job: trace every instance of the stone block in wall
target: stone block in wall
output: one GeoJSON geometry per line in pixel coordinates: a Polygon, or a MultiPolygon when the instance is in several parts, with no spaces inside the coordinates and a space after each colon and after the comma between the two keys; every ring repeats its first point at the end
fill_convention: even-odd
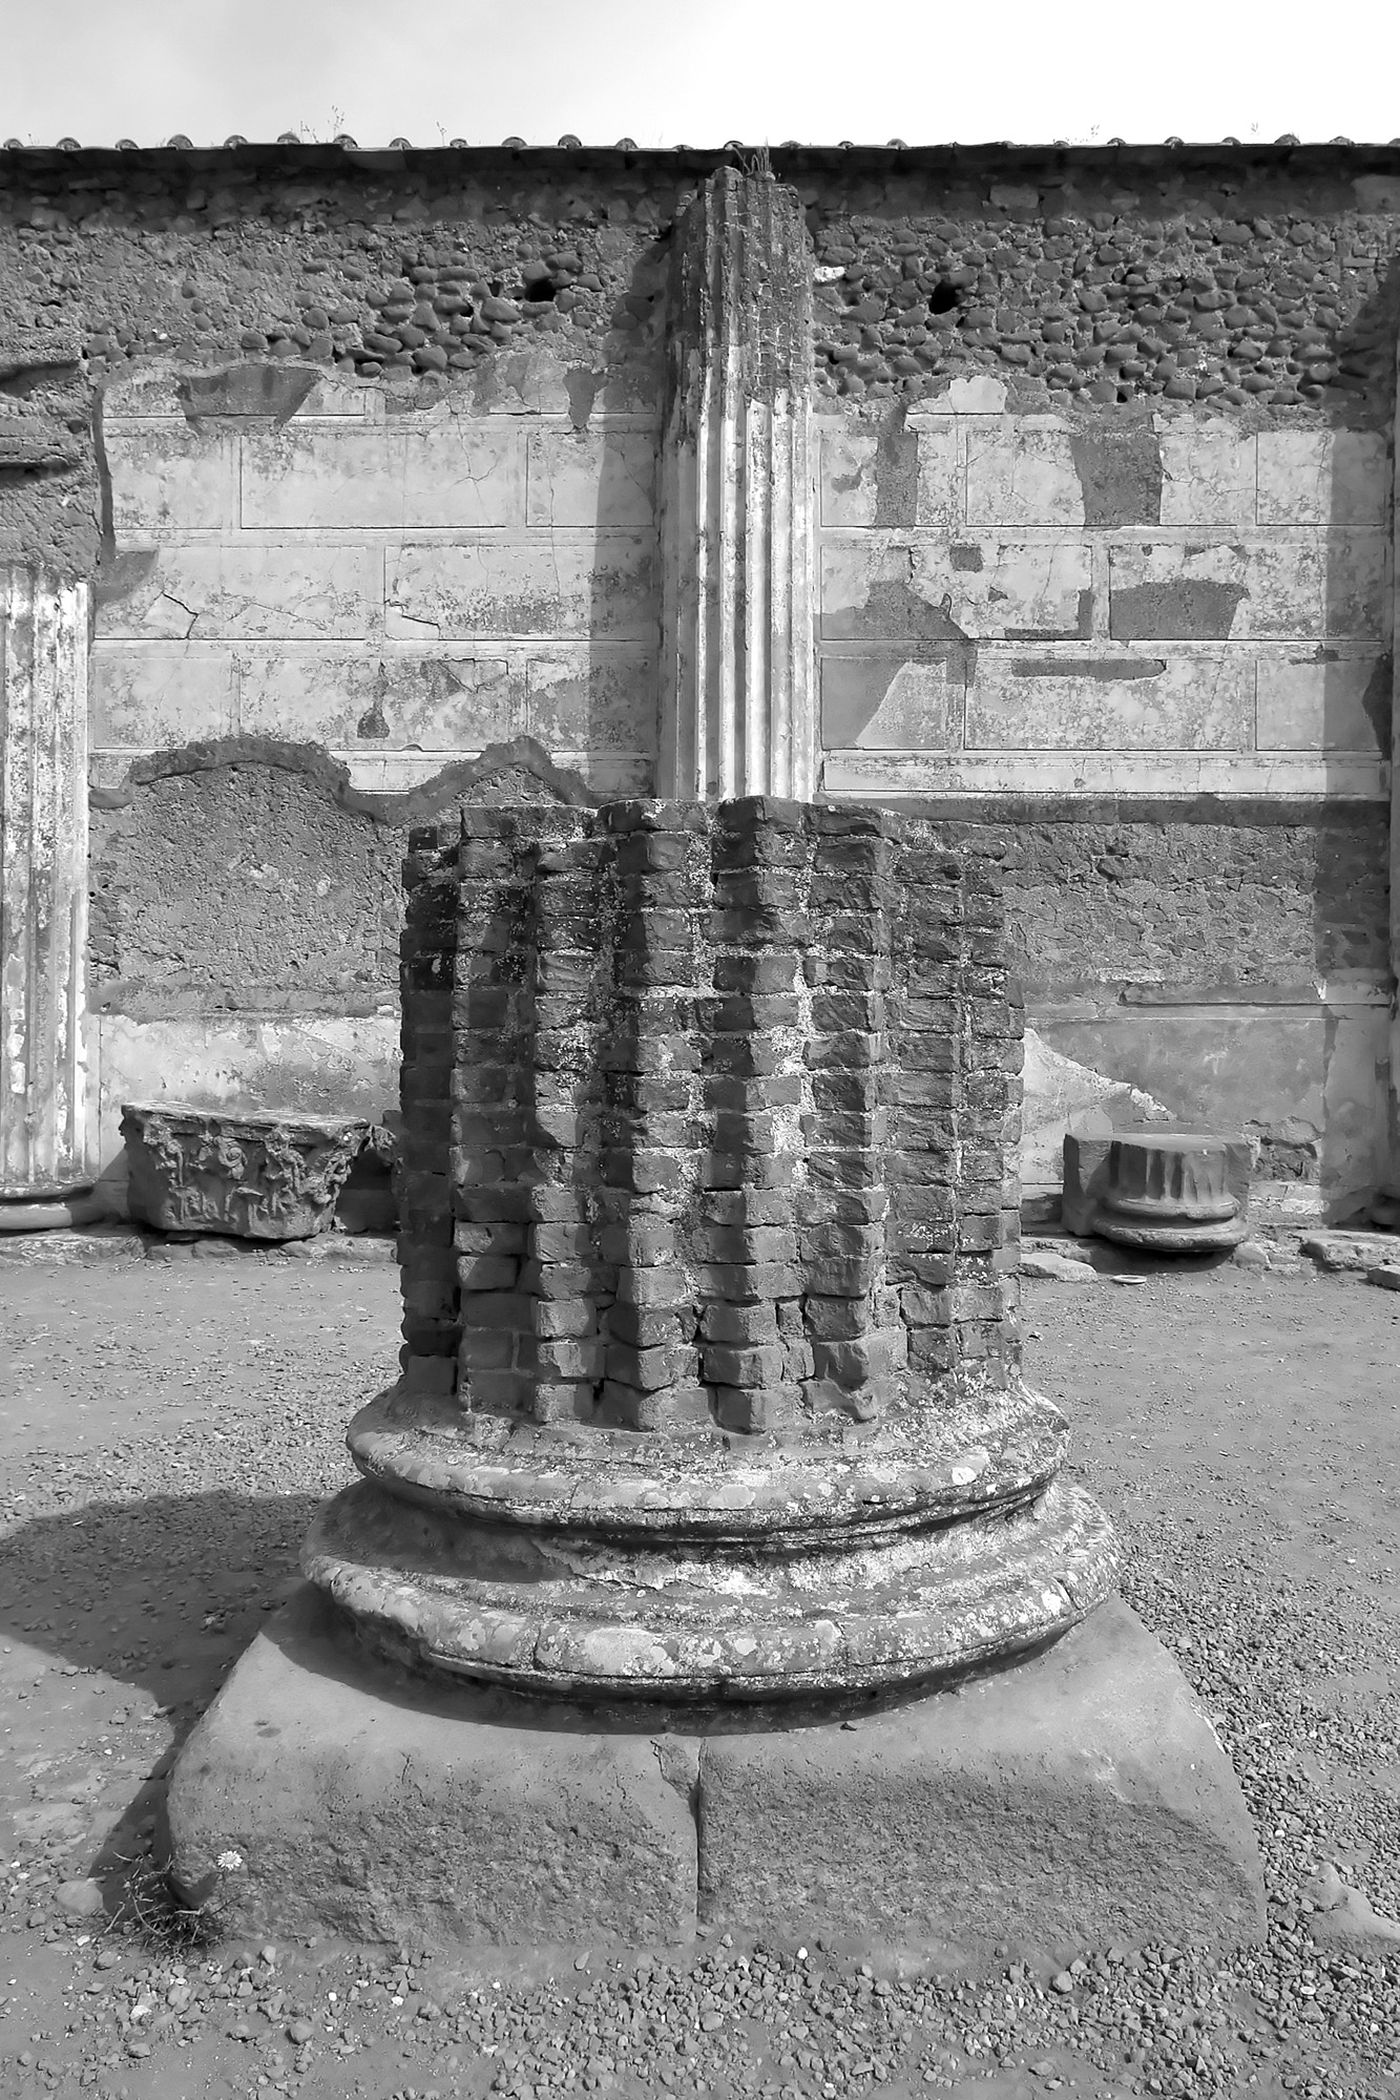
{"type": "Polygon", "coordinates": [[[382,393],[372,385],[348,383],[319,366],[283,360],[272,362],[253,360],[194,372],[173,361],[152,360],[106,378],[103,388],[104,416],[108,425],[134,419],[196,424],[215,437],[217,423],[282,422],[291,416],[377,420],[382,412],[382,393]]]}
{"type": "Polygon", "coordinates": [[[1393,635],[1393,595],[1388,532],[1358,530],[1329,534],[1325,545],[1323,593],[1323,633],[1332,638],[1374,639],[1389,644],[1393,635]]]}
{"type": "Polygon", "coordinates": [[[212,437],[181,424],[110,424],[104,428],[104,451],[110,480],[113,526],[119,538],[134,537],[145,539],[168,530],[233,528],[237,472],[233,439],[224,435],[212,437]]]}
{"type": "Polygon", "coordinates": [[[947,638],[1088,639],[1092,621],[1093,555],[1083,540],[1036,541],[972,533],[905,540],[880,533],[863,540],[827,541],[821,563],[822,629],[829,636],[859,630],[897,634],[929,631],[941,619],[947,638]]]}
{"type": "Polygon", "coordinates": [[[99,636],[90,659],[91,742],[94,749],[145,750],[232,735],[236,726],[237,695],[234,660],[229,650],[197,643],[155,642],[137,645],[103,641],[99,636]]]}
{"type": "Polygon", "coordinates": [[[820,520],[823,528],[950,527],[962,520],[962,483],[957,419],[950,416],[914,416],[881,429],[821,426],[819,440],[820,520]]]}
{"type": "Polygon", "coordinates": [[[378,608],[378,556],[369,549],[350,545],[311,545],[297,541],[173,544],[126,551],[118,569],[123,588],[102,594],[96,630],[100,636],[163,636],[175,639],[346,639],[365,635],[378,608]]]}
{"type": "Polygon", "coordinates": [[[657,434],[653,431],[595,425],[583,430],[555,427],[532,430],[528,443],[527,523],[532,526],[579,527],[598,529],[643,529],[653,525],[657,468],[657,434]]]}
{"type": "Polygon", "coordinates": [[[1109,627],[1112,638],[1123,641],[1297,638],[1383,639],[1387,631],[1385,536],[1357,530],[1343,533],[1259,536],[1202,546],[1157,542],[1115,546],[1109,550],[1109,627]]]}
{"type": "Polygon", "coordinates": [[[1391,501],[1391,470],[1384,432],[1369,431],[1277,429],[1260,432],[1257,439],[1257,520],[1262,525],[1353,525],[1383,528],[1388,524],[1391,501]]]}
{"type": "Polygon", "coordinates": [[[525,434],[505,420],[455,416],[436,417],[408,427],[345,424],[291,425],[271,433],[242,436],[239,522],[246,528],[288,529],[453,527],[466,529],[522,525],[525,518],[525,434]]]}
{"type": "Polygon", "coordinates": [[[402,545],[389,550],[386,563],[387,633],[397,639],[563,636],[652,639],[656,621],[655,551],[652,536],[536,534],[402,545]]]}
{"type": "Polygon", "coordinates": [[[1168,657],[1099,647],[1077,656],[1066,650],[1041,656],[990,649],[979,652],[976,674],[967,691],[966,739],[969,749],[1074,749],[1116,751],[1246,751],[1253,745],[1254,659],[1229,648],[1168,657]]]}
{"type": "Polygon", "coordinates": [[[966,442],[966,522],[971,526],[1083,526],[1086,522],[1084,494],[1074,458],[1069,428],[1056,419],[1027,416],[970,419],[966,442]]]}
{"type": "Polygon", "coordinates": [[[961,673],[944,662],[906,661],[899,653],[873,651],[856,656],[824,655],[820,669],[822,741],[827,748],[954,749],[961,743],[964,688],[961,673]]]}
{"type": "Polygon", "coordinates": [[[526,730],[547,749],[656,751],[659,731],[656,658],[638,649],[604,649],[590,644],[530,655],[526,665],[526,730]]]}
{"type": "Polygon", "coordinates": [[[1256,494],[1255,437],[1230,420],[1183,415],[1156,419],[1162,467],[1161,524],[1182,526],[1216,524],[1248,526],[1254,522],[1256,494]]]}
{"type": "Polygon", "coordinates": [[[819,633],[827,640],[868,639],[878,645],[902,639],[918,639],[926,645],[921,654],[952,652],[960,657],[967,655],[970,640],[957,623],[938,585],[938,571],[929,567],[924,543],[881,533],[859,538],[824,538],[820,548],[818,581],[819,633]]]}
{"type": "Polygon", "coordinates": [[[1300,638],[1385,639],[1390,629],[1385,587],[1387,549],[1384,535],[1354,530],[1305,538],[1277,535],[1246,543],[1247,632],[1260,637],[1300,638]]]}
{"type": "Polygon", "coordinates": [[[873,431],[830,423],[818,425],[819,520],[822,528],[867,527],[874,525],[876,506],[874,466],[877,438],[873,431]]]}
{"type": "Polygon", "coordinates": [[[577,387],[579,377],[592,381],[593,373],[578,374],[575,366],[566,366],[556,355],[530,347],[498,351],[471,374],[476,412],[496,416],[565,415],[574,411],[577,398],[570,385],[577,387]]]}
{"type": "Polygon", "coordinates": [[[360,651],[332,650],[243,651],[236,660],[239,694],[239,724],[242,732],[320,742],[334,749],[413,747],[432,752],[462,752],[527,731],[524,665],[502,652],[409,649],[392,645],[360,651]]]}
{"type": "MultiPolygon", "coordinates": [[[[1219,542],[1202,547],[1160,542],[1109,548],[1109,633],[1116,641],[1214,641],[1252,632],[1251,569],[1248,551],[1242,544],[1219,542]]],[[[1309,599],[1303,573],[1312,547],[1298,549],[1298,572],[1305,592],[1296,617],[1303,622],[1320,611],[1318,576],[1314,566],[1309,599]]]]}
{"type": "Polygon", "coordinates": [[[353,1119],[276,1114],[212,1112],[173,1102],[122,1105],[121,1128],[128,1156],[128,1207],[131,1215],[164,1231],[219,1233],[260,1240],[283,1241],[316,1236],[332,1224],[337,1199],[354,1160],[369,1136],[369,1124],[353,1119]]]}
{"type": "Polygon", "coordinates": [[[1374,655],[1344,657],[1322,649],[1285,657],[1262,657],[1258,660],[1256,738],[1259,750],[1302,750],[1388,753],[1392,668],[1388,658],[1374,655]]]}

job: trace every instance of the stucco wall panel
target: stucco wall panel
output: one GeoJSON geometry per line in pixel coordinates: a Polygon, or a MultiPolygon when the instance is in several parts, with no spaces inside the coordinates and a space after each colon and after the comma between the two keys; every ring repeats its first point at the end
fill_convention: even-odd
{"type": "Polygon", "coordinates": [[[241,438],[239,520],[242,527],[312,530],[510,527],[525,524],[525,439],[518,427],[500,419],[454,415],[405,428],[349,424],[287,429],[241,438]]]}
{"type": "Polygon", "coordinates": [[[276,737],[292,722],[301,736],[333,748],[403,746],[439,753],[469,752],[524,731],[524,664],[504,653],[385,648],[375,651],[284,650],[242,654],[238,659],[238,727],[241,733],[276,737]]]}
{"type": "Polygon", "coordinates": [[[658,730],[658,670],[655,656],[639,649],[610,649],[592,644],[530,655],[526,669],[525,731],[548,749],[581,752],[650,752],[656,750],[658,730]]]}
{"type": "Polygon", "coordinates": [[[98,642],[91,655],[91,730],[93,750],[104,754],[143,751],[234,734],[238,724],[238,693],[234,658],[227,649],[173,641],[134,645],[98,642]]]}
{"type": "Polygon", "coordinates": [[[281,541],[237,545],[165,542],[150,549],[147,563],[134,548],[128,554],[129,570],[141,569],[131,589],[105,598],[101,623],[106,636],[280,640],[342,639],[365,634],[378,614],[382,594],[377,560],[369,548],[281,541]]]}
{"type": "Polygon", "coordinates": [[[397,639],[422,639],[428,631],[445,640],[494,636],[652,639],[655,633],[655,551],[651,537],[622,535],[543,535],[413,543],[391,547],[386,554],[387,633],[397,639]]]}
{"type": "Polygon", "coordinates": [[[527,523],[538,527],[645,529],[655,524],[657,434],[653,428],[639,430],[597,425],[583,431],[553,425],[535,429],[529,439],[527,523]]]}
{"type": "Polygon", "coordinates": [[[966,424],[965,521],[972,526],[1048,526],[1081,527],[1086,523],[1084,492],[1073,455],[1072,434],[1067,426],[1053,419],[969,417],[966,424]]]}
{"type": "Polygon", "coordinates": [[[179,423],[124,423],[110,417],[104,420],[103,449],[110,482],[112,523],[121,538],[149,543],[150,534],[174,530],[227,530],[233,527],[237,497],[237,463],[234,440],[221,434],[199,432],[179,423]]]}
{"type": "Polygon", "coordinates": [[[1387,792],[1392,577],[1388,530],[1373,523],[1390,505],[1391,467],[1383,433],[1345,431],[1252,431],[1210,409],[1106,410],[1092,426],[1083,418],[997,413],[985,390],[954,413],[894,410],[852,421],[844,434],[823,418],[817,610],[827,788],[842,793],[999,792],[1333,794],[1380,801],[1387,792]],[[944,487],[951,506],[945,530],[887,522],[899,446],[938,425],[951,467],[944,487]],[[1066,767],[1037,771],[1039,752],[1074,754],[1066,767]]]}
{"type": "Polygon", "coordinates": [[[1200,651],[1168,661],[1145,650],[1107,650],[1090,654],[1029,656],[983,650],[967,696],[966,741],[968,749],[1073,749],[1081,751],[1241,751],[1253,742],[1254,666],[1223,651],[1200,651]]]}
{"type": "Polygon", "coordinates": [[[1257,670],[1256,738],[1259,749],[1390,753],[1392,668],[1390,657],[1362,654],[1347,656],[1322,649],[1307,654],[1259,659],[1257,670]]]}
{"type": "Polygon", "coordinates": [[[1224,418],[1176,416],[1159,418],[1158,435],[1162,467],[1160,523],[1165,526],[1227,525],[1245,527],[1255,522],[1257,487],[1256,436],[1224,418]]]}
{"type": "Polygon", "coordinates": [[[1276,428],[1257,435],[1257,521],[1265,525],[1354,525],[1381,529],[1389,525],[1391,462],[1386,432],[1276,428]]]}

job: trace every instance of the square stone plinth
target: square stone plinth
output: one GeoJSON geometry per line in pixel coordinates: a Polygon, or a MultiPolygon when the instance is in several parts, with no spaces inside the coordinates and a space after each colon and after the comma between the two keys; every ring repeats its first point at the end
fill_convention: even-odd
{"type": "Polygon", "coordinates": [[[559,1727],[557,1709],[470,1687],[436,1686],[364,1659],[318,1591],[302,1589],[253,1643],[185,1745],[172,1775],[167,1809],[178,1885],[192,1903],[213,1901],[230,1930],[290,1934],[331,1933],[355,1940],[435,1949],[606,1940],[656,1944],[691,1938],[695,1932],[695,1830],[688,1772],[667,1773],[649,1731],[595,1733],[576,1715],[559,1727]],[[236,1853],[239,1867],[218,1867],[236,1853]]]}
{"type": "Polygon", "coordinates": [[[1119,1942],[1236,1945],[1263,1936],[1262,1874],[1253,1830],[1237,1781],[1211,1726],[1172,1659],[1125,1604],[1115,1598],[1054,1646],[1031,1659],[855,1723],[713,1739],[705,1744],[700,1785],[700,1919],[740,1935],[825,1936],[922,1951],[952,1966],[1010,1955],[1058,1954],[1119,1942]]]}
{"type": "Polygon", "coordinates": [[[1238,1786],[1214,1733],[1176,1666],[1126,1606],[1114,1600],[1046,1653],[962,1686],[843,1719],[583,1710],[469,1687],[434,1686],[365,1658],[315,1591],[302,1591],[255,1642],[183,1749],[171,1780],[169,1815],[177,1883],[190,1901],[214,1903],[229,1930],[270,1935],[314,1932],[433,1948],[681,1944],[706,1931],[782,1943],[826,1937],[848,1946],[901,1950],[952,1967],[981,1967],[1009,1954],[1069,1956],[1116,1941],[1236,1946],[1263,1933],[1262,1885],[1255,1839],[1238,1786]]]}

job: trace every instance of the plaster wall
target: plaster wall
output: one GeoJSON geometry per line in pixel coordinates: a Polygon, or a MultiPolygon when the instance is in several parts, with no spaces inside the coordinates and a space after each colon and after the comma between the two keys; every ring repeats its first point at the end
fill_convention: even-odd
{"type": "MultiPolygon", "coordinates": [[[[1022,825],[1024,887],[1009,908],[1025,974],[1029,1020],[1049,1048],[1121,1086],[1145,1090],[1185,1121],[1245,1130],[1260,1146],[1262,1176],[1312,1191],[1318,1208],[1346,1209],[1384,1175],[1391,968],[1387,942],[1386,819],[1392,700],[1391,462],[1384,430],[1246,428],[1196,404],[1104,407],[1095,419],[1006,412],[1004,384],[984,377],[953,384],[938,413],[905,407],[822,419],[819,453],[817,622],[826,792],[872,799],[934,797],[948,815],[1014,799],[1022,825]],[[1118,823],[1093,823],[1094,798],[1111,802],[1118,823]],[[1228,803],[1229,829],[1209,822],[1228,803]],[[1035,826],[1055,803],[1059,822],[1035,826]]],[[[1045,1160],[1026,1158],[1032,1196],[1045,1160]]]]}
{"type": "MultiPolygon", "coordinates": [[[[1390,899],[1391,527],[1400,155],[1376,151],[1083,155],[955,149],[921,156],[776,155],[805,206],[814,282],[812,532],[822,794],[880,800],[1008,832],[1008,913],[1034,1028],[1093,1083],[1252,1132],[1269,1174],[1337,1207],[1386,1173],[1385,1024],[1394,989],[1390,899]]],[[[208,1101],[238,1089],[325,1108],[391,1087],[398,872],[406,826],[449,810],[475,753],[525,734],[604,795],[648,789],[658,749],[656,518],[668,231],[677,203],[714,157],[235,151],[227,153],[0,155],[0,553],[92,580],[93,1000],[105,1150],[117,1096],[145,1079],[208,1101]]]]}
{"type": "Polygon", "coordinates": [[[1391,706],[1390,465],[1383,431],[1250,430],[1186,405],[1144,416],[1104,409],[1092,430],[1068,417],[1005,413],[1005,388],[986,379],[949,390],[964,406],[937,413],[910,410],[879,425],[823,419],[820,453],[819,621],[825,784],[839,793],[1311,794],[1380,802],[1391,706]]]}
{"type": "Polygon", "coordinates": [[[249,364],[207,377],[194,415],[183,413],[176,373],[149,375],[108,388],[103,425],[115,546],[99,605],[93,655],[93,751],[97,779],[115,784],[134,757],[169,745],[248,734],[318,744],[346,762],[356,786],[401,791],[490,744],[529,734],[607,792],[648,786],[656,749],[656,420],[644,410],[571,419],[565,367],[541,353],[514,357],[508,387],[448,396],[420,415],[388,415],[384,391],[285,365],[276,377],[303,383],[304,397],[285,420],[268,419],[249,364]]]}

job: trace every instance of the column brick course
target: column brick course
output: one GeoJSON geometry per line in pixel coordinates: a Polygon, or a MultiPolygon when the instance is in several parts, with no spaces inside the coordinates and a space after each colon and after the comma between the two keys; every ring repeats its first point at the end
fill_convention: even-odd
{"type": "Polygon", "coordinates": [[[832,1409],[858,1422],[899,1407],[910,1377],[1016,1355],[1004,1249],[1017,1237],[1004,1157],[1018,1108],[1021,1012],[1010,1000],[1000,950],[999,869],[994,856],[944,847],[933,825],[877,812],[754,798],[716,806],[623,802],[599,810],[473,809],[458,829],[413,834],[406,871],[409,908],[404,940],[404,1325],[406,1357],[454,1358],[457,1405],[467,1411],[653,1432],[811,1436],[832,1409]]]}

